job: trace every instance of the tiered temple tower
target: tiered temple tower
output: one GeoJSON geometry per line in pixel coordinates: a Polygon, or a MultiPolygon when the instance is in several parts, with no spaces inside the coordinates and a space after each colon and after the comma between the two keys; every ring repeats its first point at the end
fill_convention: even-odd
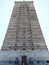
{"type": "Polygon", "coordinates": [[[33,1],[23,1],[21,2],[15,2],[15,3],[12,13],[9,24],[5,37],[2,48],[1,47],[1,52],[0,56],[1,56],[0,60],[5,60],[3,61],[5,62],[2,61],[2,64],[5,65],[3,64],[7,65],[5,64],[10,65],[17,65],[15,64],[20,65],[18,64],[23,65],[29,65],[27,64],[34,65],[32,64],[37,65],[44,65],[49,63],[48,59],[49,61],[49,54],[48,56],[49,53],[44,39],[43,36],[40,26],[38,20],[34,5],[33,1]]]}
{"type": "Polygon", "coordinates": [[[32,1],[30,2],[26,2],[22,1],[24,2],[15,2],[15,6],[14,6],[10,21],[6,34],[3,44],[2,49],[0,50],[5,50],[9,51],[10,50],[20,50],[18,49],[22,50],[25,49],[26,50],[30,50],[28,49],[33,50],[39,49],[42,50],[47,50],[47,49],[44,38],[43,37],[40,26],[38,20],[36,12],[34,7],[34,3],[32,1]]]}

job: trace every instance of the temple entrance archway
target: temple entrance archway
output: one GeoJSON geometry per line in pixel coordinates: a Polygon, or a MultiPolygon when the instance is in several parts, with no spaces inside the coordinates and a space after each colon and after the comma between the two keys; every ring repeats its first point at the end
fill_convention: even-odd
{"type": "Polygon", "coordinates": [[[27,63],[27,56],[22,56],[22,65],[26,65],[27,63]]]}

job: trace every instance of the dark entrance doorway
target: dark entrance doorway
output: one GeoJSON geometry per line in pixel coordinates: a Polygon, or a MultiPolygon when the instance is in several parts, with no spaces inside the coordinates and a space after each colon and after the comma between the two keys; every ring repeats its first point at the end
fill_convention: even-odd
{"type": "Polygon", "coordinates": [[[26,56],[22,56],[22,65],[26,65],[27,63],[27,57],[26,56]]]}

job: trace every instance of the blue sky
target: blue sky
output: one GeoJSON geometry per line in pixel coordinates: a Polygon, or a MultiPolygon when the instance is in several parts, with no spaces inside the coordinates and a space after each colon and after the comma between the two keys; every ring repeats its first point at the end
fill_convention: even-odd
{"type": "MultiPolygon", "coordinates": [[[[34,6],[35,6],[36,11],[40,25],[41,26],[42,32],[49,50],[49,0],[33,0],[34,1],[34,6]]],[[[15,1],[21,1],[21,0],[0,0],[0,49],[3,43],[3,40],[4,40],[7,29],[10,20],[10,17],[12,13],[13,7],[14,6],[14,3],[15,1]]],[[[27,0],[30,1],[30,0],[27,0]]],[[[31,0],[32,1],[32,0],[31,0]]]]}

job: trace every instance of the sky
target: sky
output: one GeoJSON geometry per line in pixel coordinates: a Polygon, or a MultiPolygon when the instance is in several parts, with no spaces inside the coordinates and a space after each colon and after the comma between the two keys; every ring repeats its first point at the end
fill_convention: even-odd
{"type": "MultiPolygon", "coordinates": [[[[42,30],[43,35],[47,46],[49,50],[49,0],[26,0],[29,1],[34,1],[34,4],[38,18],[40,25],[40,26],[42,30]]],[[[13,8],[15,3],[13,2],[18,1],[24,1],[22,0],[0,0],[0,50],[3,44],[3,41],[5,37],[5,36],[8,26],[12,12],[13,8]]]]}

